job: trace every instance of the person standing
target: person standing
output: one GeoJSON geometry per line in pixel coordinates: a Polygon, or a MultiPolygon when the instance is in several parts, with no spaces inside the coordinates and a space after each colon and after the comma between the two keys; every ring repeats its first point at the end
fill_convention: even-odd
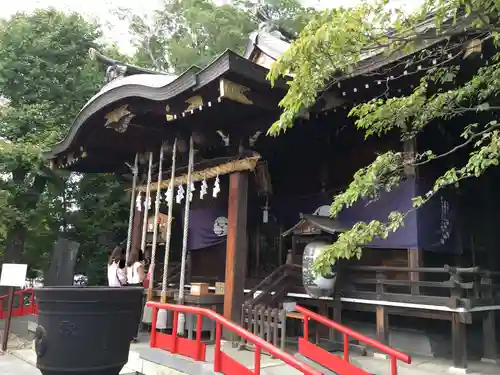
{"type": "Polygon", "coordinates": [[[124,252],[121,247],[117,246],[112,252],[108,260],[107,274],[108,278],[108,285],[111,287],[121,287],[127,284],[127,279],[125,265],[124,252]]]}
{"type": "Polygon", "coordinates": [[[143,261],[143,256],[142,251],[134,251],[130,253],[129,258],[127,262],[127,286],[142,286],[145,278],[145,273],[143,261]]]}
{"type": "MultiPolygon", "coordinates": [[[[127,262],[127,286],[142,287],[145,277],[145,273],[143,261],[143,255],[142,251],[138,250],[139,251],[133,251],[129,254],[129,258],[127,262]]],[[[144,307],[144,300],[142,303],[142,310],[140,316],[141,320],[138,324],[138,328],[133,338],[132,337],[132,342],[138,342],[137,338],[141,327],[142,322],[142,318],[144,307]]]]}

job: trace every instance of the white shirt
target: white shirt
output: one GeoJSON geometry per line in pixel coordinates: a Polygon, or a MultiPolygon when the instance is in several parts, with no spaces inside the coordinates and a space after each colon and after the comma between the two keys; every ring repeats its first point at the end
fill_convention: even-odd
{"type": "Polygon", "coordinates": [[[108,285],[111,287],[120,287],[125,284],[126,284],[127,279],[126,278],[125,269],[123,269],[119,268],[119,264],[118,262],[114,262],[110,265],[108,265],[108,285]]]}
{"type": "Polygon", "coordinates": [[[142,282],[140,279],[140,275],[138,269],[142,266],[142,262],[135,262],[132,266],[128,267],[127,268],[127,282],[130,284],[138,284],[142,282]]]}

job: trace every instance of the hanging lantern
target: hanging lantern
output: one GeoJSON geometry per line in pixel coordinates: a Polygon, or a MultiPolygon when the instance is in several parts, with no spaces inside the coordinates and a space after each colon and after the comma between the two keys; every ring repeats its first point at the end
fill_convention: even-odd
{"type": "Polygon", "coordinates": [[[139,192],[136,198],[136,207],[137,211],[141,212],[142,210],[142,194],[143,193],[139,192]]]}
{"type": "Polygon", "coordinates": [[[184,197],[184,189],[182,185],[179,185],[177,192],[176,199],[176,203],[179,204],[181,203],[184,197]]]}
{"type": "Polygon", "coordinates": [[[205,178],[204,178],[201,185],[200,192],[200,199],[203,199],[204,197],[207,193],[208,186],[205,178]]]}
{"type": "Polygon", "coordinates": [[[213,192],[213,197],[215,198],[217,197],[219,192],[220,192],[220,186],[219,175],[217,175],[214,185],[213,192]]]}

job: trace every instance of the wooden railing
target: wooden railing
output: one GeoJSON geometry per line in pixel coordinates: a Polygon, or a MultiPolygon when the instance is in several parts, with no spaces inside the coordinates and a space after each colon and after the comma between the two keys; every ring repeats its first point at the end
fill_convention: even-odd
{"type": "Polygon", "coordinates": [[[244,304],[248,306],[256,306],[260,304],[264,304],[269,307],[273,306],[277,307],[290,290],[295,287],[301,278],[300,271],[302,270],[301,266],[293,264],[284,264],[276,269],[252,289],[247,295],[248,296],[244,304]],[[256,296],[256,292],[260,293],[256,296]]]}
{"type": "Polygon", "coordinates": [[[204,316],[215,321],[216,325],[216,334],[214,360],[214,372],[230,375],[238,374],[241,375],[248,375],[252,374],[259,375],[261,370],[260,361],[262,351],[266,352],[306,375],[321,375],[321,372],[291,355],[281,350],[257,336],[245,330],[236,324],[226,319],[214,311],[193,306],[166,304],[154,302],[148,302],[148,306],[153,309],[153,318],[150,343],[151,347],[163,349],[168,351],[174,354],[178,354],[192,358],[197,361],[201,361],[205,360],[206,352],[206,345],[201,342],[201,335],[202,317],[204,316]],[[255,349],[254,366],[253,371],[236,361],[221,350],[222,327],[223,328],[243,337],[254,345],[255,349]],[[177,336],[178,318],[180,313],[185,313],[197,315],[196,335],[196,339],[192,340],[177,336]],[[156,324],[157,314],[159,309],[165,309],[173,312],[173,327],[171,335],[156,331],[156,324]]]}
{"type": "Polygon", "coordinates": [[[447,306],[453,308],[462,307],[469,308],[473,306],[482,306],[500,303],[500,284],[498,280],[500,273],[483,270],[477,267],[463,268],[446,266],[442,267],[423,267],[419,268],[378,266],[351,266],[344,269],[341,276],[342,281],[340,287],[340,291],[344,297],[384,300],[396,302],[421,303],[425,304],[447,306]],[[412,273],[414,277],[409,277],[412,273]]]}
{"type": "Polygon", "coordinates": [[[340,375],[368,375],[370,374],[350,363],[349,354],[349,336],[389,356],[391,365],[391,375],[397,375],[397,360],[410,364],[412,360],[410,356],[369,337],[354,331],[334,321],[328,319],[301,306],[296,306],[296,311],[303,315],[303,338],[299,338],[299,353],[308,358],[335,372],[340,375]],[[343,334],[343,358],[338,357],[315,345],[309,342],[309,320],[313,320],[330,328],[338,331],[343,334]]]}
{"type": "MultiPolygon", "coordinates": [[[[12,317],[16,317],[28,315],[36,315],[38,312],[38,305],[35,300],[34,290],[31,288],[27,289],[22,289],[14,292],[14,306],[12,310],[12,317]]],[[[8,295],[0,296],[0,320],[7,318],[7,310],[6,312],[7,305],[8,295]]]]}

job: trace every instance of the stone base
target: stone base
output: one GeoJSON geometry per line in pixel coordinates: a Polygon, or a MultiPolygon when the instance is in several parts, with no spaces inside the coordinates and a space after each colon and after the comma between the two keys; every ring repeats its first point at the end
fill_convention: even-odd
{"type": "Polygon", "coordinates": [[[448,373],[456,375],[464,375],[468,373],[468,369],[466,368],[461,368],[453,367],[453,366],[448,369],[448,373]]]}
{"type": "Polygon", "coordinates": [[[500,365],[500,359],[481,358],[481,362],[489,364],[498,365],[500,365]]]}

